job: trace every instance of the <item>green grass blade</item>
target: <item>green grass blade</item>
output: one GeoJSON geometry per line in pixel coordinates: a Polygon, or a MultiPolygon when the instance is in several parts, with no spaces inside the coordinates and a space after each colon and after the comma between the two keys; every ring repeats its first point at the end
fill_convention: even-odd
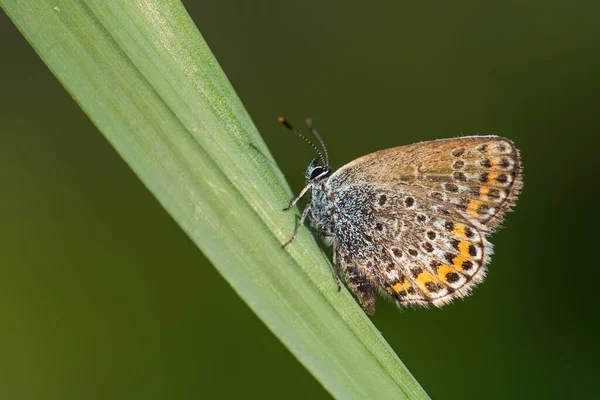
{"type": "Polygon", "coordinates": [[[179,1],[121,0],[0,0],[1,6],[67,90],[155,196],[256,314],[329,391],[338,398],[424,399],[428,397],[345,289],[338,293],[326,258],[307,229],[303,229],[295,242],[285,250],[280,245],[290,235],[295,224],[295,214],[281,211],[292,195],[274,160],[214,57],[179,1]]]}

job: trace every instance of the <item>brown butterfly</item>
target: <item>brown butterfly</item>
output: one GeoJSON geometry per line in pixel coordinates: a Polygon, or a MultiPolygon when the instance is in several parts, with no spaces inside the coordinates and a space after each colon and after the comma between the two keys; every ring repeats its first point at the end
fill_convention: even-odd
{"type": "Polygon", "coordinates": [[[306,186],[286,210],[291,208],[310,190],[312,199],[303,212],[298,226],[291,239],[284,246],[292,242],[306,218],[310,219],[327,244],[333,244],[334,272],[357,297],[363,309],[369,314],[375,314],[376,291],[395,301],[397,305],[441,306],[469,294],[472,288],[484,279],[492,248],[486,237],[498,227],[516,199],[522,186],[522,176],[519,152],[510,140],[497,136],[474,136],[430,141],[383,150],[358,158],[332,173],[326,148],[310,119],[306,120],[308,128],[321,144],[321,150],[287,122],[282,116],[278,121],[309,143],[318,153],[306,171],[306,186]]]}

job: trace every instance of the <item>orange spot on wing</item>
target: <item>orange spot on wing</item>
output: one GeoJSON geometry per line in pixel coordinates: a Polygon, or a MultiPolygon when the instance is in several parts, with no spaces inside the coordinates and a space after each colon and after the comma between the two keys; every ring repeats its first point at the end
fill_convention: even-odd
{"type": "Polygon", "coordinates": [[[446,278],[447,273],[455,272],[455,270],[449,266],[444,264],[443,264],[439,266],[438,266],[436,271],[438,278],[447,284],[448,284],[448,282],[446,278]]]}
{"type": "Polygon", "coordinates": [[[467,205],[466,210],[466,212],[470,215],[474,217],[478,217],[479,215],[478,211],[479,207],[484,203],[482,201],[471,199],[467,205]]]}
{"type": "Polygon", "coordinates": [[[453,268],[460,272],[463,272],[463,268],[462,266],[464,262],[465,261],[470,260],[470,257],[467,257],[463,255],[458,255],[452,259],[453,264],[453,268]]]}
{"type": "Polygon", "coordinates": [[[460,254],[466,257],[470,257],[469,250],[470,243],[466,241],[461,241],[458,246],[458,251],[459,249],[460,254]]]}
{"type": "Polygon", "coordinates": [[[487,201],[488,199],[488,195],[490,188],[487,186],[481,186],[479,189],[479,194],[482,200],[487,201]]]}
{"type": "Polygon", "coordinates": [[[453,229],[454,234],[462,238],[467,238],[465,230],[466,226],[463,224],[456,223],[454,226],[454,231],[453,229]]]}
{"type": "Polygon", "coordinates": [[[399,293],[402,291],[407,289],[411,286],[409,282],[408,281],[404,281],[401,283],[397,283],[393,286],[393,290],[397,293],[399,293]]]}
{"type": "Polygon", "coordinates": [[[425,285],[429,282],[438,282],[437,278],[433,275],[430,273],[426,271],[424,271],[417,276],[416,281],[418,287],[425,292],[429,292],[429,291],[425,285]]]}
{"type": "MultiPolygon", "coordinates": [[[[472,258],[469,252],[470,243],[466,241],[461,241],[458,245],[458,249],[460,254],[455,256],[452,260],[452,266],[456,271],[463,272],[463,263],[472,259],[472,258]]],[[[439,275],[439,268],[438,273],[439,275]]]]}

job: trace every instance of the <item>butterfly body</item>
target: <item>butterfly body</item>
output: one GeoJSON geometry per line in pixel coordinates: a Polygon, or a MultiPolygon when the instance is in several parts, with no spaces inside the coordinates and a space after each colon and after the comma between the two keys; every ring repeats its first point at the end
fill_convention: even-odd
{"type": "Polygon", "coordinates": [[[514,204],[522,183],[519,152],[509,140],[496,136],[473,136],[425,142],[379,151],[354,160],[332,174],[326,162],[315,158],[307,170],[307,190],[311,190],[311,200],[304,214],[333,247],[335,272],[356,296],[364,310],[370,314],[374,313],[377,292],[403,306],[441,306],[469,294],[472,288],[484,278],[492,247],[486,238],[501,222],[506,211],[514,204]]]}

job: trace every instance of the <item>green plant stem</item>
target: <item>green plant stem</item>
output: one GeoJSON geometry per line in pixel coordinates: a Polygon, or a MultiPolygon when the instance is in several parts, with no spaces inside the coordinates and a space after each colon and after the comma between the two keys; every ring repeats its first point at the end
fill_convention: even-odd
{"type": "Polygon", "coordinates": [[[280,212],[292,195],[274,160],[214,57],[179,1],[121,0],[0,0],[2,7],[36,51],[93,122],[166,209],[258,316],[322,384],[336,398],[424,399],[428,397],[346,290],[338,293],[326,258],[307,229],[302,229],[294,244],[285,249],[281,247],[295,225],[295,214],[280,212]]]}

